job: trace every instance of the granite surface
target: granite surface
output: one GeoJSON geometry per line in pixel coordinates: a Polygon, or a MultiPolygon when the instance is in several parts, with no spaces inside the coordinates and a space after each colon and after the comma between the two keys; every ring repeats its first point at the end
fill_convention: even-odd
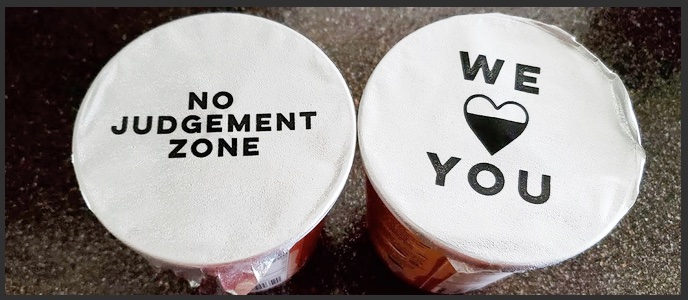
{"type": "MultiPolygon", "coordinates": [[[[170,272],[158,272],[107,232],[86,207],[80,195],[69,158],[72,129],[78,107],[89,85],[102,66],[128,42],[155,26],[190,14],[228,9],[87,9],[7,8],[6,13],[5,150],[5,294],[205,294],[217,292],[212,284],[193,290],[170,272]]],[[[459,14],[497,11],[531,18],[555,25],[569,32],[619,74],[629,89],[641,130],[642,142],[647,154],[647,163],[637,203],[609,236],[583,254],[558,265],[512,276],[473,294],[680,294],[681,221],[680,154],[681,130],[680,75],[680,10],[665,9],[546,8],[240,8],[241,12],[265,17],[284,24],[302,33],[325,51],[344,75],[357,105],[367,79],[383,55],[399,40],[413,31],[436,20],[459,14]]],[[[358,153],[348,183],[326,221],[317,249],[305,268],[284,285],[265,294],[418,294],[422,292],[405,284],[394,276],[374,253],[366,231],[364,196],[364,175],[358,153]]]]}

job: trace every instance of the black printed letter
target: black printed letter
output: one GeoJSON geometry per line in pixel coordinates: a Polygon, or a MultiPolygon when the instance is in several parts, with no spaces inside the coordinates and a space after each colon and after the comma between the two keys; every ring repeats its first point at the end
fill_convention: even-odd
{"type": "Polygon", "coordinates": [[[312,112],[303,112],[299,113],[299,115],[306,118],[306,129],[311,129],[311,118],[312,116],[316,116],[316,112],[314,111],[312,112]]]}
{"type": "Polygon", "coordinates": [[[140,117],[136,116],[134,118],[133,129],[136,134],[144,134],[148,133],[151,130],[152,126],[152,116],[147,116],[146,119],[146,127],[143,129],[139,129],[139,118],[140,117]]]}
{"type": "Polygon", "coordinates": [[[535,204],[541,204],[545,202],[549,199],[550,195],[550,176],[542,174],[541,187],[541,194],[538,196],[534,196],[530,195],[527,191],[528,173],[527,171],[519,170],[519,186],[518,188],[520,196],[526,201],[535,204]]]}
{"type": "Polygon", "coordinates": [[[177,125],[176,120],[174,117],[170,116],[159,116],[158,119],[158,126],[157,133],[160,134],[167,134],[171,133],[175,130],[177,125]],[[165,121],[167,121],[171,124],[169,128],[164,128],[165,121]]]}
{"type": "Polygon", "coordinates": [[[485,55],[479,55],[475,63],[469,69],[470,61],[467,52],[461,51],[460,53],[461,61],[463,69],[464,79],[473,81],[476,76],[479,69],[482,69],[484,77],[486,83],[490,84],[494,84],[504,62],[503,60],[497,59],[494,66],[494,70],[490,70],[485,55]]]}
{"type": "Polygon", "coordinates": [[[446,174],[460,161],[460,158],[450,157],[445,164],[442,164],[439,159],[437,154],[429,152],[427,154],[436,173],[436,178],[435,183],[440,186],[444,186],[445,178],[446,174]]]}
{"type": "Polygon", "coordinates": [[[249,132],[250,130],[250,115],[246,114],[242,117],[241,122],[237,122],[237,120],[234,116],[233,114],[229,114],[228,117],[228,131],[233,132],[235,128],[237,132],[238,131],[241,131],[243,127],[244,129],[245,127],[244,131],[249,132]]]}
{"type": "Polygon", "coordinates": [[[186,157],[186,153],[179,153],[182,147],[186,144],[187,140],[185,139],[174,139],[170,140],[170,145],[176,145],[176,147],[169,153],[168,158],[182,158],[186,157]]]}
{"type": "Polygon", "coordinates": [[[202,99],[198,99],[200,98],[193,92],[189,92],[189,110],[193,110],[194,108],[194,102],[198,104],[202,109],[206,109],[207,107],[207,92],[202,92],[202,99]]]}
{"type": "Polygon", "coordinates": [[[124,134],[122,133],[126,132],[128,116],[124,116],[122,119],[122,128],[118,130],[117,128],[116,130],[116,126],[112,126],[111,129],[114,134],[119,135],[124,134]]]}
{"type": "Polygon", "coordinates": [[[471,187],[477,192],[483,195],[488,195],[486,196],[494,195],[498,193],[503,189],[504,185],[504,177],[502,172],[495,166],[491,164],[487,163],[479,163],[474,166],[469,170],[468,175],[468,181],[471,187]],[[491,187],[482,187],[477,180],[477,175],[483,171],[487,171],[493,174],[495,178],[495,184],[491,187]]]}
{"type": "Polygon", "coordinates": [[[289,113],[289,117],[288,119],[282,114],[277,112],[276,116],[277,122],[277,126],[276,130],[278,131],[282,131],[283,124],[291,130],[295,130],[295,126],[294,113],[289,113]]]}
{"type": "Polygon", "coordinates": [[[243,154],[245,156],[255,156],[259,155],[259,152],[257,148],[257,144],[254,143],[259,143],[259,138],[257,137],[247,137],[249,138],[244,138],[243,149],[244,147],[243,154]],[[253,150],[255,151],[250,151],[253,150]]]}
{"type": "Polygon", "coordinates": [[[213,98],[213,103],[215,107],[221,109],[225,109],[231,106],[233,102],[233,98],[231,94],[227,92],[223,91],[222,92],[218,92],[213,98]],[[219,104],[219,98],[221,97],[223,96],[227,99],[227,103],[223,104],[219,104]]]}
{"type": "Polygon", "coordinates": [[[521,91],[534,94],[539,94],[539,89],[536,87],[526,86],[522,83],[526,82],[535,84],[537,82],[537,78],[529,76],[524,75],[525,72],[528,72],[536,74],[540,74],[540,68],[532,66],[517,64],[516,67],[516,74],[515,89],[521,91]]]}

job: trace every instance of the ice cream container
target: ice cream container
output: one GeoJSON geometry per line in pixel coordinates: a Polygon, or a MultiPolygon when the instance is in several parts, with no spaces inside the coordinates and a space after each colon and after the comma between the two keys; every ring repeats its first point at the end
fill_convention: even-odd
{"type": "Polygon", "coordinates": [[[359,146],[368,181],[368,221],[370,233],[376,251],[393,272],[412,285],[431,292],[451,294],[475,290],[513,274],[556,264],[580,254],[603,239],[629,211],[637,197],[645,160],[638,126],[627,91],[619,78],[569,34],[556,27],[524,18],[498,14],[476,14],[451,17],[428,25],[410,34],[393,47],[379,63],[366,84],[359,108],[359,146]]]}
{"type": "Polygon", "coordinates": [[[288,27],[260,17],[231,13],[208,13],[181,18],[150,30],[127,45],[108,62],[93,81],[79,109],[73,133],[72,159],[80,190],[89,209],[112,235],[159,267],[172,269],[196,287],[203,278],[216,278],[225,292],[239,294],[265,290],[285,282],[303,265],[315,246],[323,220],[343,189],[353,162],[356,137],[354,106],[349,90],[341,74],[330,59],[310,40],[288,27]]]}

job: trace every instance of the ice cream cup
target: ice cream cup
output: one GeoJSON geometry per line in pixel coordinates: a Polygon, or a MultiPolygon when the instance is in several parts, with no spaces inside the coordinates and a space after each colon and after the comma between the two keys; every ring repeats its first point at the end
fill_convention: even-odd
{"type": "Polygon", "coordinates": [[[393,47],[379,63],[366,84],[359,107],[358,132],[361,155],[368,180],[368,224],[375,249],[392,271],[412,285],[431,292],[451,294],[475,290],[513,274],[556,264],[580,254],[603,239],[627,213],[637,199],[645,158],[637,123],[628,94],[621,80],[590,52],[559,28],[528,19],[500,14],[477,14],[451,17],[428,25],[410,34],[393,47]]]}
{"type": "Polygon", "coordinates": [[[260,17],[231,13],[208,13],[178,19],[148,31],[128,44],[108,62],[94,80],[80,107],[74,128],[72,160],[81,193],[91,211],[112,235],[159,267],[171,269],[195,286],[204,278],[216,278],[224,291],[235,295],[265,290],[287,281],[306,261],[316,244],[323,220],[340,195],[352,166],[356,138],[354,106],[349,90],[341,74],[330,59],[306,37],[283,25],[260,17]]]}

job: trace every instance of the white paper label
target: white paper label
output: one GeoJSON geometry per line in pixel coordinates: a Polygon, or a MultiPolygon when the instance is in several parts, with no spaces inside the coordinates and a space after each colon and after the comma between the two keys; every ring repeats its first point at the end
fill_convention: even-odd
{"type": "Polygon", "coordinates": [[[258,292],[266,290],[278,285],[282,283],[287,280],[288,276],[289,254],[287,251],[287,253],[283,253],[280,257],[276,258],[270,267],[267,274],[263,278],[255,287],[252,292],[258,292]]]}

